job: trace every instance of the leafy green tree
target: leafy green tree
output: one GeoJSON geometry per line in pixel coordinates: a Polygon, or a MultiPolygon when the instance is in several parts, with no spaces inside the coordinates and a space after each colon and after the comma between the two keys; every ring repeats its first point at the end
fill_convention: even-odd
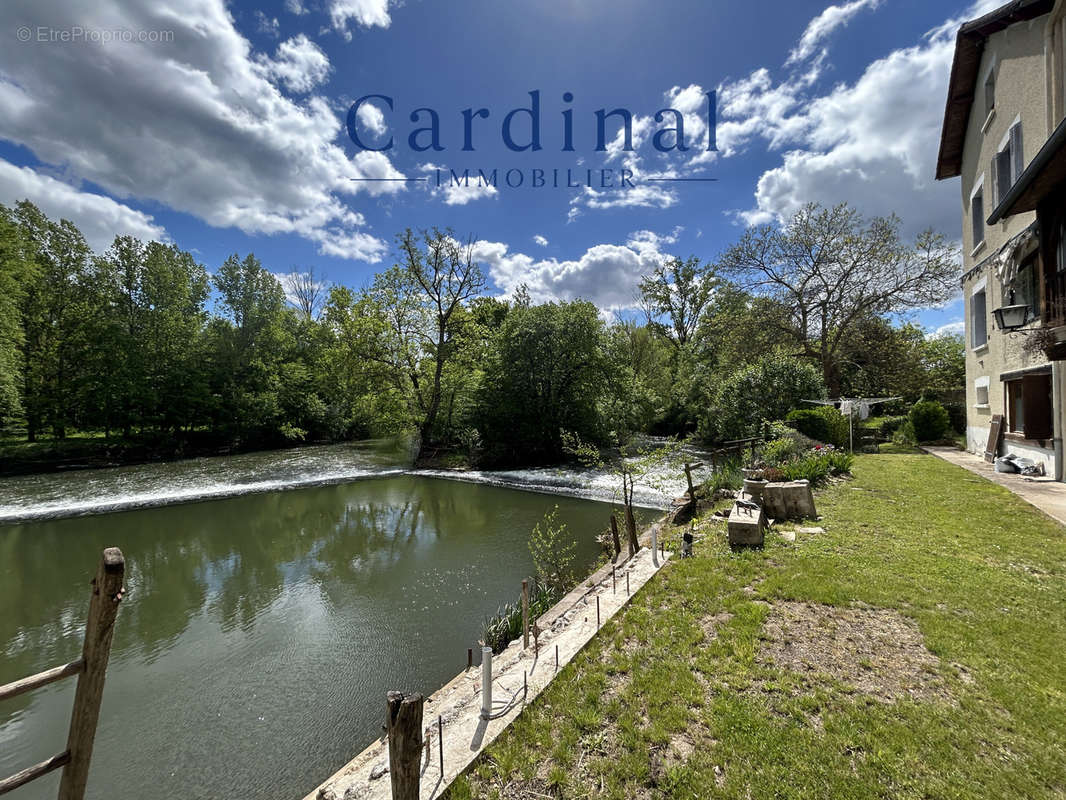
{"type": "Polygon", "coordinates": [[[24,365],[20,353],[24,343],[21,308],[27,285],[35,279],[36,264],[30,243],[23,234],[9,209],[0,204],[0,426],[22,413],[23,409],[20,392],[23,380],[22,373],[24,365]]]}
{"type": "Polygon", "coordinates": [[[770,297],[788,308],[790,336],[803,345],[804,354],[818,364],[830,392],[838,394],[841,386],[841,351],[862,320],[870,316],[904,312],[941,302],[957,290],[957,248],[942,235],[929,230],[920,234],[912,245],[905,244],[900,237],[900,220],[894,216],[865,221],[857,211],[843,204],[828,209],[811,203],[798,211],[784,226],[764,225],[750,227],[736,244],[725,253],[719,264],[720,271],[740,283],[743,288],[770,297]]]}
{"type": "Polygon", "coordinates": [[[737,439],[760,435],[764,421],[782,420],[790,410],[798,406],[805,399],[820,399],[825,397],[825,387],[816,368],[795,358],[771,353],[727,376],[717,387],[700,424],[700,434],[705,440],[714,441],[737,439]]]}
{"type": "Polygon", "coordinates": [[[27,283],[22,299],[23,340],[22,397],[29,440],[33,442],[45,427],[51,427],[55,438],[64,438],[68,428],[76,422],[84,396],[87,354],[92,344],[89,340],[89,321],[93,310],[88,301],[90,285],[90,250],[78,228],[67,220],[52,222],[30,202],[22,201],[16,207],[14,215],[34,255],[33,279],[27,283]]]}
{"type": "Polygon", "coordinates": [[[606,434],[601,424],[600,410],[609,388],[609,366],[605,358],[605,327],[594,304],[582,301],[516,306],[509,312],[500,330],[495,350],[487,365],[479,412],[486,443],[496,461],[511,463],[552,462],[564,456],[562,433],[570,430],[585,439],[603,440],[606,434]]]}
{"type": "MultiPolygon", "coordinates": [[[[213,389],[219,396],[218,422],[239,441],[282,433],[281,407],[279,393],[281,389],[280,367],[287,347],[293,345],[283,320],[291,311],[286,308],[284,292],[277,278],[264,268],[252,253],[241,260],[233,254],[221,265],[215,277],[215,284],[221,296],[220,309],[223,317],[213,319],[209,329],[214,359],[213,389]]],[[[287,438],[303,439],[301,430],[289,425],[284,432],[287,438]]]]}
{"type": "Polygon", "coordinates": [[[639,285],[641,300],[648,326],[661,335],[677,349],[684,348],[693,337],[716,284],[715,274],[711,267],[701,263],[697,257],[693,256],[685,260],[673,257],[656,267],[652,274],[642,278],[639,285]]]}

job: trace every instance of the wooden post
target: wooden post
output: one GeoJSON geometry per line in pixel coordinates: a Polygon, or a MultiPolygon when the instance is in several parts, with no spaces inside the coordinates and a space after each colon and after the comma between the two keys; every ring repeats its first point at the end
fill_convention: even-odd
{"type": "Polygon", "coordinates": [[[391,690],[387,696],[387,719],[386,724],[389,754],[389,767],[393,800],[418,800],[422,741],[423,696],[419,693],[405,694],[391,690]]]}
{"type": "Polygon", "coordinates": [[[442,781],[444,776],[444,761],[443,738],[443,729],[442,716],[438,715],[438,737],[440,768],[440,774],[442,781]]]}
{"type": "Polygon", "coordinates": [[[529,598],[528,579],[522,579],[522,609],[523,631],[523,649],[527,649],[529,644],[529,598]]]}
{"type": "Polygon", "coordinates": [[[467,669],[469,670],[473,665],[473,649],[468,647],[468,660],[467,669]]]}
{"type": "Polygon", "coordinates": [[[612,512],[610,519],[610,524],[613,541],[614,551],[612,559],[612,563],[616,563],[621,553],[621,544],[619,534],[617,521],[615,516],[612,512]]]}
{"type": "Polygon", "coordinates": [[[119,548],[104,549],[96,576],[92,582],[92,589],[83,647],[84,670],[79,676],[75,693],[67,744],[70,759],[63,771],[58,792],[58,800],[80,800],[84,797],[117,613],[124,591],[124,556],[119,548]]]}

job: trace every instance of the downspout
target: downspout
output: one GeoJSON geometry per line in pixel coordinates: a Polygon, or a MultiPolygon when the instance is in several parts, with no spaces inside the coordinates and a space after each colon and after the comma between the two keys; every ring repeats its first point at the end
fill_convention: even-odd
{"type": "Polygon", "coordinates": [[[1052,361],[1053,442],[1055,465],[1055,480],[1061,482],[1064,476],[1063,453],[1063,433],[1062,428],[1063,424],[1062,393],[1061,385],[1062,373],[1060,361],[1052,361]]]}

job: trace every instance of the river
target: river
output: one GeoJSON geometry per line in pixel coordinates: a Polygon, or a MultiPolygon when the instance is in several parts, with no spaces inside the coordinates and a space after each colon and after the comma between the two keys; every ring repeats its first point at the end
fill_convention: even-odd
{"type": "MultiPolygon", "coordinates": [[[[126,556],[128,593],[120,610],[87,797],[277,799],[300,797],[365,747],[379,733],[386,690],[434,691],[465,665],[467,648],[475,646],[486,615],[515,595],[533,566],[527,545],[529,531],[554,505],[576,541],[581,567],[591,567],[599,553],[594,537],[605,526],[615,483],[606,472],[553,469],[452,475],[409,469],[407,447],[381,442],[320,447],[146,466],[12,478],[0,483],[0,684],[78,657],[90,580],[104,546],[119,545],[126,556]]],[[[0,704],[0,778],[63,750],[75,678],[0,704]]],[[[666,487],[641,486],[637,501],[650,508],[663,507],[682,486],[674,477],[666,487]]],[[[53,798],[59,772],[14,791],[15,800],[53,798]]]]}

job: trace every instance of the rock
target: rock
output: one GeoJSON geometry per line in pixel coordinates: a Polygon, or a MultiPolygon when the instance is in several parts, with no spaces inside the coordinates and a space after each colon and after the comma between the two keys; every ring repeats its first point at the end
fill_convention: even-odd
{"type": "Polygon", "coordinates": [[[762,493],[762,504],[767,515],[776,519],[814,519],[817,515],[809,482],[805,480],[786,482],[776,482],[767,484],[762,493]]]}
{"type": "Polygon", "coordinates": [[[810,535],[822,534],[826,531],[821,527],[806,527],[797,529],[799,533],[810,535]]]}
{"type": "Polygon", "coordinates": [[[695,499],[688,501],[674,512],[671,521],[672,525],[683,525],[689,523],[695,514],[697,505],[695,499]]]}
{"type": "Polygon", "coordinates": [[[796,531],[781,531],[780,535],[782,539],[788,542],[796,542],[796,531]]]}
{"type": "Polygon", "coordinates": [[[370,773],[370,780],[378,780],[389,772],[389,768],[387,764],[383,763],[379,763],[373,767],[370,773]]]}
{"type": "Polygon", "coordinates": [[[766,518],[761,507],[735,502],[730,514],[728,525],[728,539],[730,547],[755,546],[763,546],[766,524],[766,518]]]}

